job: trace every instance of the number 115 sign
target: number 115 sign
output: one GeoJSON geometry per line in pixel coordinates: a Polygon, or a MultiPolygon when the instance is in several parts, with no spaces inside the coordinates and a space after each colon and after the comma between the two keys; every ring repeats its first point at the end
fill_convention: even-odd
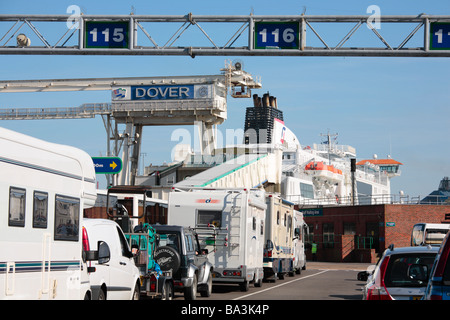
{"type": "Polygon", "coordinates": [[[85,48],[128,48],[129,44],[129,21],[86,21],[84,29],[85,29],[85,33],[84,37],[85,41],[85,48]]]}
{"type": "Polygon", "coordinates": [[[255,22],[254,49],[299,49],[299,22],[260,22],[255,22]]]}

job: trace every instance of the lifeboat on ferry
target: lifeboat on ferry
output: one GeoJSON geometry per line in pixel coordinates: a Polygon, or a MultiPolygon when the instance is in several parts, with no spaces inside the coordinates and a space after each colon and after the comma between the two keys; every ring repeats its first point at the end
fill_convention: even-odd
{"type": "Polygon", "coordinates": [[[342,170],[336,168],[332,165],[327,165],[322,162],[311,161],[305,166],[305,170],[308,174],[312,174],[315,178],[327,180],[331,182],[337,182],[341,181],[343,177],[342,174],[342,170]]]}

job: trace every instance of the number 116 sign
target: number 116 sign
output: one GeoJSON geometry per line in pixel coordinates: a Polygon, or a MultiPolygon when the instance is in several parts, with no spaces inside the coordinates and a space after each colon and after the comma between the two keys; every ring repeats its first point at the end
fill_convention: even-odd
{"type": "Polygon", "coordinates": [[[255,22],[254,47],[256,49],[299,49],[299,22],[255,22]]]}

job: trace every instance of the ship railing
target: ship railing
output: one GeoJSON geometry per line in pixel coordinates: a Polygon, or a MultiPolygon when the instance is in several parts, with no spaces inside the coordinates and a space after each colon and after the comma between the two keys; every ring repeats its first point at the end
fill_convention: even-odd
{"type": "Polygon", "coordinates": [[[311,199],[309,198],[304,198],[298,195],[290,195],[285,198],[290,201],[296,204],[309,206],[318,205],[365,205],[388,204],[420,204],[420,196],[416,197],[410,197],[409,195],[389,194],[372,195],[358,194],[353,202],[353,196],[335,197],[327,197],[311,199]]]}

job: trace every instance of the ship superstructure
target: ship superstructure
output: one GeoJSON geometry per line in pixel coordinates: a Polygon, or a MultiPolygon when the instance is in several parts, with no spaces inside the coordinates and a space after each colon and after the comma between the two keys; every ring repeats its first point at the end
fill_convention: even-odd
{"type": "MultiPolygon", "coordinates": [[[[284,198],[299,205],[356,204],[375,204],[392,202],[390,187],[390,178],[400,175],[399,166],[403,164],[392,159],[370,159],[357,162],[352,173],[351,159],[356,159],[356,149],[348,145],[338,145],[335,138],[337,134],[323,134],[327,138],[323,143],[310,146],[303,146],[297,137],[286,125],[283,120],[273,116],[274,112],[266,112],[264,108],[279,108],[276,104],[259,103],[261,99],[254,95],[254,106],[247,108],[246,114],[258,114],[258,121],[254,121],[259,127],[250,126],[247,115],[245,124],[246,132],[245,143],[252,146],[248,141],[249,130],[259,132],[257,141],[261,150],[261,144],[267,143],[267,150],[282,149],[282,172],[281,193],[284,198]],[[269,128],[267,140],[260,138],[263,134],[261,129],[269,128]]],[[[276,101],[276,99],[265,93],[261,101],[276,101]]],[[[277,109],[277,114],[283,116],[281,110],[277,109]]]]}
{"type": "Polygon", "coordinates": [[[212,157],[214,161],[207,163],[198,161],[199,156],[189,150],[178,157],[176,162],[160,168],[147,168],[145,177],[138,178],[140,184],[154,185],[169,192],[172,187],[184,189],[197,188],[234,188],[238,187],[263,188],[267,191],[279,193],[283,198],[300,206],[366,204],[378,204],[394,202],[390,189],[390,178],[400,175],[399,167],[401,163],[392,159],[371,159],[356,161],[356,149],[348,145],[340,145],[336,141],[337,134],[323,134],[325,141],[319,144],[302,145],[296,135],[288,128],[283,120],[283,112],[279,109],[276,98],[267,93],[261,98],[253,94],[253,107],[246,108],[245,129],[242,144],[228,145],[221,149],[215,149],[212,157]]]}

